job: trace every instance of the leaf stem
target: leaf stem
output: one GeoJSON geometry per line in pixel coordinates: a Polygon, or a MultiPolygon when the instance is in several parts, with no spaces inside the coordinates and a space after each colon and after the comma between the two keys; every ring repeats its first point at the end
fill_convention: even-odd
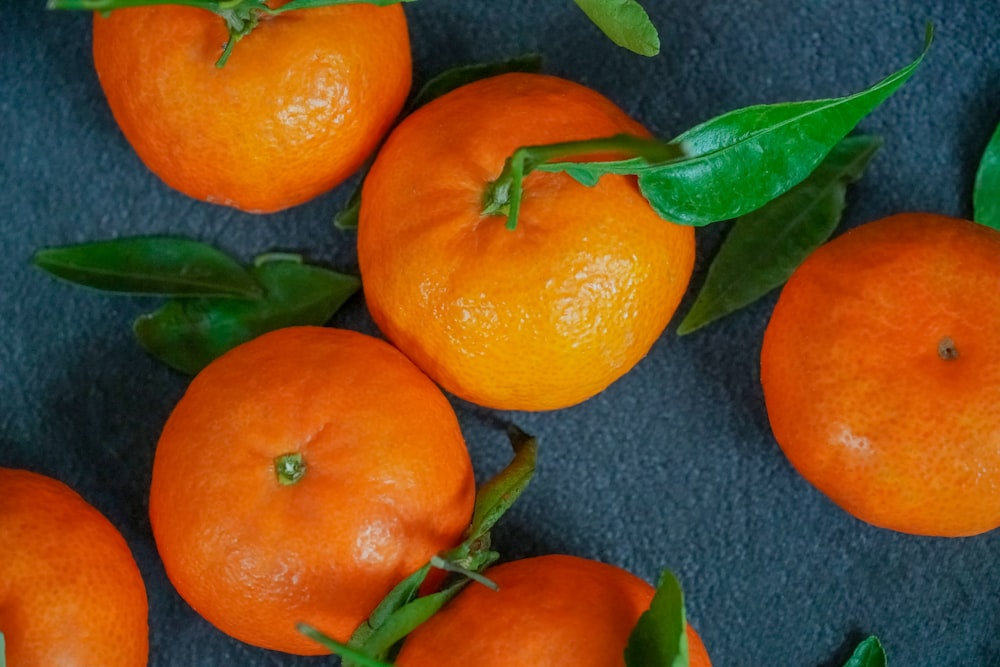
{"type": "MultiPolygon", "coordinates": [[[[507,228],[511,230],[516,228],[523,193],[523,181],[526,176],[550,162],[607,153],[623,154],[639,160],[621,162],[630,165],[617,173],[635,173],[644,166],[668,161],[684,156],[681,148],[673,144],[626,134],[619,134],[608,137],[520,147],[507,159],[499,176],[487,185],[483,199],[482,216],[506,216],[507,228]]],[[[553,171],[569,171],[575,163],[559,164],[553,171]]],[[[620,162],[620,158],[606,160],[596,159],[591,161],[613,163],[620,162]]]]}

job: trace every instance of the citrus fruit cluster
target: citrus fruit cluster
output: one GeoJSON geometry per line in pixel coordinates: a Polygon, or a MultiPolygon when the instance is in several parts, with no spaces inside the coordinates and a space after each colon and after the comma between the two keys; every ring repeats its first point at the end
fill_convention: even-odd
{"type": "MultiPolygon", "coordinates": [[[[401,7],[348,4],[313,9],[308,21],[253,15],[268,27],[241,35],[240,58],[210,69],[228,35],[216,18],[198,9],[163,5],[94,16],[94,59],[111,111],[140,158],[167,183],[192,197],[262,213],[302,203],[342,182],[379,148],[363,186],[357,252],[366,305],[386,340],[330,327],[283,327],[237,346],[200,371],[166,422],[155,450],[149,508],[152,532],[168,578],[181,596],[214,627],[250,645],[297,654],[321,654],[328,650],[299,630],[302,619],[346,643],[408,576],[460,543],[477,510],[473,466],[447,392],[476,404],[502,410],[552,411],[587,401],[634,368],[662,335],[686,291],[695,261],[694,229],[662,219],[628,173],[608,173],[591,183],[567,172],[532,171],[523,181],[516,228],[509,229],[510,199],[495,196],[507,160],[519,147],[573,142],[619,135],[648,140],[649,132],[599,93],[565,79],[537,74],[503,74],[462,86],[409,114],[390,132],[411,85],[407,25],[401,7]]],[[[784,288],[764,337],[760,376],[775,439],[801,474],[857,517],[894,530],[935,535],[971,535],[1000,525],[996,371],[993,328],[999,235],[970,223],[931,215],[904,215],[864,226],[834,240],[809,257],[784,288]]],[[[20,546],[0,569],[0,621],[14,665],[57,664],[64,649],[86,664],[143,665],[148,651],[145,589],[124,540],[96,511],[58,482],[20,471],[0,471],[0,544],[20,546]],[[92,600],[67,616],[51,595],[92,600]],[[81,545],[72,562],[81,576],[67,582],[66,540],[81,545]],[[38,560],[52,567],[40,584],[25,573],[38,560]],[[91,630],[77,643],[60,633],[83,624],[91,630]]],[[[470,584],[404,640],[397,659],[400,667],[455,664],[624,665],[632,631],[654,599],[654,587],[618,567],[561,554],[506,562],[484,571],[497,590],[470,584]]],[[[700,636],[684,621],[681,643],[692,667],[711,666],[700,636]]],[[[614,152],[572,160],[630,158],[614,152]]]]}

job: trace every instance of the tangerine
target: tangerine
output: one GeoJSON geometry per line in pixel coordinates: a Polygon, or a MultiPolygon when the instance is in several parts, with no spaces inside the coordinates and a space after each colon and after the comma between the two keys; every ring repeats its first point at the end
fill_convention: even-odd
{"type": "MultiPolygon", "coordinates": [[[[505,667],[509,665],[596,667],[624,666],[624,653],[629,637],[641,614],[649,608],[655,591],[647,582],[616,566],[572,556],[548,555],[512,561],[488,569],[484,574],[500,588],[496,591],[476,583],[471,584],[407,637],[395,663],[399,667],[442,667],[476,665],[480,667],[505,667]]],[[[711,667],[709,657],[698,633],[688,624],[686,629],[691,667],[711,667]]]]}
{"type": "Polygon", "coordinates": [[[783,288],[765,332],[761,355],[761,379],[768,416],[776,441],[798,472],[845,510],[868,523],[906,533],[964,537],[1000,526],[1000,342],[995,334],[1000,328],[1000,233],[968,221],[924,213],[903,213],[856,227],[820,247],[803,262],[783,288]]]}
{"type": "Polygon", "coordinates": [[[147,167],[171,187],[197,199],[228,205],[250,212],[272,212],[300,204],[332,188],[354,173],[375,149],[403,106],[411,84],[412,68],[408,28],[402,7],[354,3],[292,11],[274,16],[263,14],[257,27],[239,41],[225,66],[215,67],[228,36],[223,18],[210,11],[195,7],[162,4],[113,10],[109,15],[94,14],[93,53],[96,71],[113,115],[127,140],[147,167]]]}
{"type": "Polygon", "coordinates": [[[437,386],[390,344],[362,333],[321,327],[293,327],[269,332],[222,355],[196,376],[166,422],[155,453],[150,498],[150,514],[154,536],[168,576],[180,595],[201,615],[225,633],[254,646],[300,654],[319,654],[324,649],[297,631],[295,622],[308,620],[345,642],[392,587],[440,551],[456,546],[471,519],[475,489],[470,459],[453,408],[437,386]]]}
{"type": "Polygon", "coordinates": [[[359,261],[368,309],[384,334],[447,391],[474,403],[498,409],[547,410],[574,405],[602,391],[644,357],[669,322],[688,284],[694,261],[694,230],[662,220],[643,197],[633,176],[606,175],[593,187],[586,187],[564,173],[533,172],[526,178],[518,225],[510,231],[503,216],[483,215],[484,193],[517,147],[629,134],[648,138],[648,132],[600,93],[564,79],[538,74],[510,73],[467,84],[419,108],[393,130],[377,156],[363,186],[358,232],[359,261]]]}
{"type": "Polygon", "coordinates": [[[24,470],[0,468],[0,627],[6,646],[6,664],[18,667],[88,666],[117,667],[144,667],[149,659],[148,603],[143,579],[125,539],[109,520],[67,485],[53,478],[24,470]]]}

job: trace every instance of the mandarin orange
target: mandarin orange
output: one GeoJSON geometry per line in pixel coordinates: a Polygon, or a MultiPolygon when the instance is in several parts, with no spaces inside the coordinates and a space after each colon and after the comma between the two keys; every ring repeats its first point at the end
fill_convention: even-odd
{"type": "Polygon", "coordinates": [[[845,510],[870,524],[907,533],[943,536],[974,535],[1000,526],[1000,338],[1000,233],[972,222],[926,213],[903,213],[856,227],[819,248],[796,270],[781,293],[765,333],[761,355],[761,381],[773,435],[795,469],[845,510]]]}
{"type": "MultiPolygon", "coordinates": [[[[649,608],[655,589],[643,580],[616,566],[572,556],[548,555],[507,562],[487,570],[485,575],[499,587],[497,592],[474,582],[406,638],[395,664],[399,667],[505,667],[509,665],[529,665],[533,667],[603,667],[624,666],[624,653],[629,637],[641,614],[649,608]]],[[[709,657],[697,632],[688,623],[687,634],[691,667],[711,667],[709,657]]]]}
{"type": "Polygon", "coordinates": [[[267,333],[226,353],[198,373],[168,419],[156,449],[150,495],[150,515],[156,543],[170,581],[189,604],[217,628],[249,644],[291,653],[316,654],[324,649],[295,630],[297,621],[312,622],[345,641],[391,588],[438,552],[456,546],[471,519],[475,489],[471,464],[454,410],[436,385],[390,344],[360,333],[323,327],[294,327],[267,333]]]}
{"type": "Polygon", "coordinates": [[[356,171],[375,149],[403,106],[411,84],[412,66],[407,22],[401,5],[384,6],[356,3],[291,11],[271,17],[264,15],[255,29],[239,41],[225,66],[214,66],[228,37],[224,21],[214,13],[197,7],[161,4],[112,10],[108,15],[95,14],[93,25],[93,52],[96,71],[112,112],[126,138],[147,167],[170,186],[196,199],[224,204],[252,212],[271,212],[300,204],[336,186],[356,171]]]}
{"type": "Polygon", "coordinates": [[[473,82],[435,100],[408,116],[388,137],[364,183],[358,230],[358,252],[365,296],[373,318],[386,336],[446,390],[474,403],[499,409],[546,410],[574,405],[602,391],[644,357],[669,322],[687,286],[694,260],[694,230],[662,220],[649,206],[631,176],[605,175],[595,187],[586,187],[565,174],[534,172],[525,179],[523,201],[516,230],[507,230],[504,216],[483,215],[484,196],[491,182],[502,172],[505,160],[517,147],[627,134],[648,137],[647,131],[601,94],[565,79],[535,74],[512,73],[473,82]]]}
{"type": "Polygon", "coordinates": [[[125,539],[109,520],[67,485],[53,478],[24,470],[0,468],[0,631],[5,639],[6,664],[16,667],[90,666],[113,667],[145,667],[149,652],[148,605],[144,581],[125,539]]]}

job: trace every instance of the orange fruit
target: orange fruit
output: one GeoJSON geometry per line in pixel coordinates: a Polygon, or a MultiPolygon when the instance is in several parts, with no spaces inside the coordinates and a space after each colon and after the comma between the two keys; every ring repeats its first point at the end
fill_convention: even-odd
{"type": "Polygon", "coordinates": [[[933,214],[905,213],[859,226],[825,244],[807,258],[784,287],[765,332],[761,356],[761,381],[773,435],[792,464],[803,476],[849,513],[874,525],[907,533],[943,536],[974,535],[1000,526],[1000,338],[1000,233],[974,223],[933,214]]]}
{"type": "Polygon", "coordinates": [[[583,186],[566,174],[534,172],[524,181],[524,197],[516,230],[507,230],[505,217],[482,215],[483,197],[489,183],[500,175],[506,159],[517,147],[626,134],[647,137],[647,131],[599,93],[561,78],[514,72],[465,85],[415,111],[392,131],[364,182],[358,232],[358,252],[365,296],[371,315],[387,337],[445,389],[468,401],[498,409],[549,410],[576,404],[602,391],[644,357],[670,320],[688,284],[694,260],[694,230],[661,220],[645,201],[632,176],[604,176],[594,188],[583,186]]]}
{"type": "Polygon", "coordinates": [[[196,199],[228,205],[250,212],[271,212],[300,204],[336,186],[356,171],[377,146],[400,111],[411,86],[412,65],[407,23],[401,5],[381,7],[360,3],[305,9],[261,18],[259,25],[238,42],[224,67],[214,66],[228,37],[223,19],[206,9],[165,4],[115,10],[106,16],[95,14],[93,25],[93,56],[98,77],[116,121],[141,160],[168,185],[196,199]]]}
{"type": "MultiPolygon", "coordinates": [[[[510,665],[596,667],[624,666],[624,651],[631,633],[642,613],[649,608],[655,589],[643,580],[616,566],[572,556],[548,555],[507,562],[489,569],[485,575],[499,586],[498,592],[476,583],[470,584],[433,616],[407,637],[395,663],[399,667],[443,667],[475,665],[479,667],[506,667],[510,665]]],[[[700,636],[689,624],[686,632],[689,645],[690,667],[712,667],[700,636]]]]}
{"type": "Polygon", "coordinates": [[[472,516],[475,488],[469,456],[452,406],[433,383],[389,343],[359,333],[322,327],[295,327],[267,333],[224,354],[196,376],[166,422],[156,450],[150,496],[150,514],[154,536],[168,576],[180,595],[201,615],[224,632],[251,645],[293,653],[318,654],[325,650],[296,630],[296,621],[308,622],[345,641],[394,585],[426,563],[435,553],[457,545],[472,516]]]}
{"type": "Polygon", "coordinates": [[[148,659],[148,605],[143,579],[124,538],[108,519],[65,484],[53,478],[23,470],[0,468],[0,628],[6,644],[6,664],[16,667],[90,666],[113,667],[144,667],[148,659]]]}

